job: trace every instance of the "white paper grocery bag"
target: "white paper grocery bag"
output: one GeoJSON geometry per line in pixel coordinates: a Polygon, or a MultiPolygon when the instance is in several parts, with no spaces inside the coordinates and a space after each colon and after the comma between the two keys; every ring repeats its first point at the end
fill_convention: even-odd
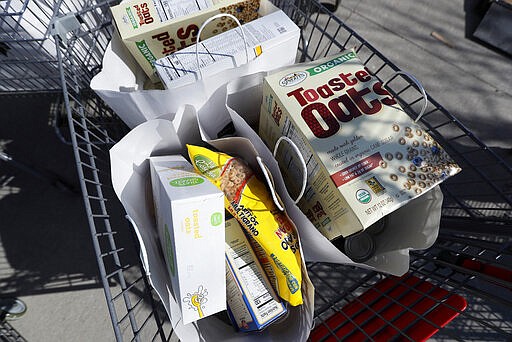
{"type": "MultiPolygon", "coordinates": [[[[229,81],[245,75],[261,71],[266,71],[294,63],[296,57],[300,31],[297,26],[295,31],[277,44],[269,46],[256,58],[243,65],[216,73],[210,67],[204,77],[193,83],[165,90],[154,89],[150,90],[144,90],[144,83],[148,78],[122,42],[117,32],[114,32],[111,42],[107,46],[103,59],[102,70],[91,81],[90,86],[114,111],[127,125],[131,128],[147,120],[167,117],[176,113],[179,107],[185,103],[200,108],[217,88],[229,81]]],[[[262,0],[260,12],[264,15],[279,10],[266,0],[262,0]]]]}
{"type": "MultiPolygon", "coordinates": [[[[387,215],[388,223],[386,230],[375,237],[377,248],[373,258],[363,263],[355,263],[339,250],[326,238],[318,231],[297,206],[289,195],[279,169],[278,165],[271,152],[261,139],[253,127],[257,129],[262,98],[262,82],[267,73],[263,72],[240,78],[225,85],[217,90],[210,99],[197,113],[202,139],[209,142],[217,137],[219,132],[232,122],[237,136],[248,138],[272,173],[277,191],[284,202],[288,214],[297,226],[304,250],[304,256],[306,261],[350,264],[373,269],[395,275],[402,275],[408,271],[410,259],[408,250],[425,249],[431,246],[437,238],[441,215],[441,208],[443,196],[439,185],[401,208],[387,215]]],[[[236,146],[230,151],[222,150],[227,153],[236,153],[236,146]]]]}
{"type": "Polygon", "coordinates": [[[179,308],[169,288],[170,281],[164,259],[158,246],[156,225],[153,214],[153,203],[148,161],[149,156],[181,153],[185,155],[185,143],[201,144],[194,107],[185,105],[182,111],[181,108],[172,121],[159,119],[146,122],[136,127],[110,150],[112,182],[114,189],[133,225],[141,247],[141,257],[150,282],[162,300],[177,336],[184,341],[305,341],[313,325],[314,289],[307,275],[303,273],[303,293],[304,305],[289,308],[289,312],[286,318],[270,326],[260,333],[256,334],[236,333],[232,327],[213,316],[208,317],[191,324],[183,325],[179,308]]]}

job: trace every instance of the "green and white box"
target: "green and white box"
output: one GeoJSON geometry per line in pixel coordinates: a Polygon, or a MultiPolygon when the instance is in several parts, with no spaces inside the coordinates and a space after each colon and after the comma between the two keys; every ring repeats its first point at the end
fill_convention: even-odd
{"type": "Polygon", "coordinates": [[[195,173],[192,165],[182,156],[150,157],[151,178],[158,232],[172,284],[172,292],[176,300],[180,304],[184,324],[193,322],[226,309],[225,248],[225,235],[224,194],[205,178],[195,173]]]}

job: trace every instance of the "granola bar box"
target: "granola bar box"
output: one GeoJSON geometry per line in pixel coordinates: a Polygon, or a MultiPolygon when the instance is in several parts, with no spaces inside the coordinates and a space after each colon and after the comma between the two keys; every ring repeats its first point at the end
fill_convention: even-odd
{"type": "MultiPolygon", "coordinates": [[[[299,147],[307,165],[307,187],[298,206],[329,241],[339,237],[346,237],[365,229],[383,217],[424,193],[447,178],[459,172],[460,168],[434,139],[408,116],[393,97],[362,63],[354,51],[346,51],[309,63],[297,64],[266,77],[263,86],[263,99],[260,116],[259,135],[272,150],[279,136],[287,136],[299,147]]],[[[290,192],[294,194],[294,186],[301,187],[301,168],[293,149],[285,148],[284,144],[278,149],[277,158],[285,179],[290,192]]]]}

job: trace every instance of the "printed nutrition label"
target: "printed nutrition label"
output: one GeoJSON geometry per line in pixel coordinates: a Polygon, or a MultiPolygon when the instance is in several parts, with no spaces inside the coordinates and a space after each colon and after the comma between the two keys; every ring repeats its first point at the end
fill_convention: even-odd
{"type": "Polygon", "coordinates": [[[269,292],[262,274],[259,269],[249,250],[250,246],[243,244],[233,247],[234,252],[232,255],[233,264],[232,264],[245,292],[246,296],[251,299],[258,310],[255,313],[260,323],[262,323],[272,317],[271,312],[275,311],[274,307],[278,305],[272,296],[269,292]]]}
{"type": "Polygon", "coordinates": [[[205,9],[213,6],[213,2],[210,0],[152,0],[159,16],[161,22],[164,22],[173,19],[177,17],[183,16],[205,9]]]}
{"type": "Polygon", "coordinates": [[[241,293],[238,289],[238,286],[229,265],[226,265],[226,280],[227,302],[230,309],[237,319],[237,324],[241,327],[239,322],[244,321],[248,323],[252,322],[251,315],[249,311],[246,306],[241,293]]]}
{"type": "MultiPolygon", "coordinates": [[[[216,62],[223,60],[229,63],[229,59],[232,61],[233,67],[239,64],[245,64],[246,60],[245,50],[247,45],[250,61],[257,56],[254,50],[257,46],[278,36],[288,31],[278,22],[272,19],[272,15],[269,15],[243,25],[243,29],[245,34],[247,44],[245,46],[240,27],[238,27],[227,31],[223,33],[209,38],[201,42],[198,47],[199,61],[199,68],[203,68],[216,62]]],[[[157,66],[160,75],[167,78],[171,81],[190,73],[195,73],[198,69],[195,49],[194,45],[159,60],[157,66]]],[[[215,25],[214,21],[211,25],[215,25]]]]}
{"type": "Polygon", "coordinates": [[[226,252],[228,263],[233,271],[234,277],[238,282],[243,293],[246,297],[249,303],[247,307],[240,308],[236,301],[233,302],[234,308],[230,304],[230,309],[235,317],[242,317],[246,315],[246,310],[250,310],[260,325],[264,324],[283,312],[284,308],[277,298],[268,280],[265,276],[264,272],[240,226],[236,222],[234,228],[227,220],[226,229],[226,239],[227,244],[226,252]]]}

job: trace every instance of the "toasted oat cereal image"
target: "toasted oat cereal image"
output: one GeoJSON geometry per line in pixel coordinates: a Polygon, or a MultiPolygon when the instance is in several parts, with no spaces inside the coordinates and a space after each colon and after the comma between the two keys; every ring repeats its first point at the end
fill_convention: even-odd
{"type": "MultiPolygon", "coordinates": [[[[259,0],[249,0],[238,3],[230,5],[226,7],[221,7],[220,12],[234,15],[239,20],[241,24],[251,21],[258,18],[259,0]]],[[[229,27],[237,26],[236,25],[233,20],[226,17],[220,19],[226,21],[229,27]]]]}
{"type": "Polygon", "coordinates": [[[253,175],[252,170],[239,159],[233,159],[229,164],[224,170],[221,175],[220,182],[220,187],[230,201],[237,201],[239,198],[239,196],[243,189],[243,187],[249,178],[253,175]]]}

